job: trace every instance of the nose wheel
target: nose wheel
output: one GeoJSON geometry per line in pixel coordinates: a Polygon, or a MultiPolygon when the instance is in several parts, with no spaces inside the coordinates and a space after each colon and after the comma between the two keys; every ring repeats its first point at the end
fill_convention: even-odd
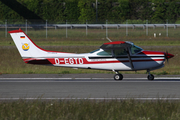
{"type": "Polygon", "coordinates": [[[151,75],[149,71],[148,70],[149,75],[147,76],[148,80],[152,80],[150,81],[154,80],[154,75],[152,73],[151,75]]]}
{"type": "Polygon", "coordinates": [[[154,75],[151,74],[147,76],[148,80],[154,80],[154,75]]]}

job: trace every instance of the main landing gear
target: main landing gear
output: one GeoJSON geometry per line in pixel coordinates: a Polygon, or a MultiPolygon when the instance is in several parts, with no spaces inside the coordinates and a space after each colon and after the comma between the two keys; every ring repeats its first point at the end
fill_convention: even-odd
{"type": "Polygon", "coordinates": [[[116,74],[114,76],[114,80],[123,80],[123,75],[116,71],[115,70],[116,74]]]}

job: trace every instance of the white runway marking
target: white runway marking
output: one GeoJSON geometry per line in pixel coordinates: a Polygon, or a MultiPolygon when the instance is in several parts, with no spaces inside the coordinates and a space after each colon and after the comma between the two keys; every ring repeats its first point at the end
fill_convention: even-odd
{"type": "Polygon", "coordinates": [[[7,100],[119,100],[117,101],[126,100],[140,100],[144,101],[149,100],[151,101],[156,100],[166,100],[164,101],[168,100],[172,100],[170,101],[175,100],[180,100],[180,98],[0,98],[0,101],[7,100]]]}

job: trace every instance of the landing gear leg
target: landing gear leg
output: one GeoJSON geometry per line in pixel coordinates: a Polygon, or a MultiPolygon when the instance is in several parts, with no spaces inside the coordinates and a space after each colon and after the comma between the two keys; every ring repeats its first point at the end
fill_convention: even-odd
{"type": "Polygon", "coordinates": [[[150,71],[146,71],[150,74],[147,76],[148,80],[152,80],[150,81],[154,80],[154,75],[149,73],[151,72],[150,71]]]}
{"type": "Polygon", "coordinates": [[[114,80],[122,80],[123,79],[123,75],[121,74],[117,71],[115,71],[116,73],[114,76],[114,80]]]}

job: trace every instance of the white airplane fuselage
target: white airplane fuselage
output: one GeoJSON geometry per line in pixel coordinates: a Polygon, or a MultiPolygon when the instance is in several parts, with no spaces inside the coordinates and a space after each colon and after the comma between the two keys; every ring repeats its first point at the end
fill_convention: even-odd
{"type": "Polygon", "coordinates": [[[134,69],[131,68],[128,57],[126,55],[122,57],[123,56],[119,57],[105,56],[100,56],[96,54],[99,52],[104,50],[101,49],[93,53],[76,54],[68,53],[61,53],[50,51],[52,52],[48,52],[44,53],[48,55],[45,56],[42,56],[31,58],[22,57],[25,63],[33,64],[50,65],[62,67],[82,68],[88,69],[92,69],[120,71],[126,71],[147,70],[152,70],[163,67],[165,62],[164,52],[160,52],[142,51],[141,52],[131,56],[132,58],[132,62],[134,66],[134,69]],[[45,61],[45,60],[49,62],[42,62],[40,61],[45,61]]]}

